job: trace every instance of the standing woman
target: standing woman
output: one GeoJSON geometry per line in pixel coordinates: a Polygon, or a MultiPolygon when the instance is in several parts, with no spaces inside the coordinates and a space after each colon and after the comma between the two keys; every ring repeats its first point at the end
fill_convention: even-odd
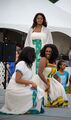
{"type": "Polygon", "coordinates": [[[25,46],[31,46],[35,48],[36,52],[36,65],[35,70],[37,74],[38,70],[37,72],[38,64],[40,58],[39,54],[40,50],[45,44],[49,44],[49,43],[53,44],[53,41],[52,36],[50,31],[48,30],[47,25],[46,19],[43,13],[37,13],[34,18],[33,20],[33,24],[29,31],[25,42],[25,46]]]}

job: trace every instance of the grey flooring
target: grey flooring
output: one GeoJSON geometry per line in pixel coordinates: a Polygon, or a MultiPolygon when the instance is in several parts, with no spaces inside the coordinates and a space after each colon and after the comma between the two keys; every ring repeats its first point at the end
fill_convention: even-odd
{"type": "MultiPolygon", "coordinates": [[[[45,108],[45,113],[44,114],[36,115],[31,115],[27,114],[23,115],[6,115],[0,114],[0,120],[17,120],[15,119],[20,120],[71,120],[71,96],[69,93],[68,95],[69,103],[69,107],[63,108],[45,108]]],[[[4,105],[5,95],[5,91],[1,86],[0,88],[0,108],[4,105]]]]}

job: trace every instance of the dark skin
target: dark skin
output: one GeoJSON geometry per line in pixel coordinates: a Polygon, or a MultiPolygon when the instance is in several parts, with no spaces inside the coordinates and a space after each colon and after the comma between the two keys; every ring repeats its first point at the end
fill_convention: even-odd
{"type": "Polygon", "coordinates": [[[42,57],[40,61],[38,70],[38,74],[41,79],[45,84],[46,88],[45,87],[45,91],[49,91],[50,83],[49,85],[49,80],[46,79],[43,73],[43,72],[46,66],[47,67],[48,66],[53,67],[57,65],[53,64],[48,64],[50,63],[46,60],[49,59],[50,59],[51,54],[52,50],[49,46],[47,49],[46,47],[45,53],[45,57],[42,57]]]}
{"type": "Polygon", "coordinates": [[[47,62],[45,57],[42,57],[39,64],[38,74],[46,85],[48,84],[47,81],[48,80],[44,77],[43,72],[43,71],[47,65],[47,62]]]}
{"type": "MultiPolygon", "coordinates": [[[[66,66],[66,63],[64,61],[60,66],[59,73],[62,74],[63,74],[66,66]]],[[[71,95],[71,77],[70,75],[69,82],[69,92],[71,95]]],[[[55,77],[60,83],[61,81],[58,77],[57,79],[54,75],[54,79],[55,77]]],[[[67,80],[67,82],[66,85],[68,82],[67,80]]]]}
{"type": "Polygon", "coordinates": [[[35,27],[33,31],[36,32],[41,32],[42,25],[43,21],[43,17],[40,15],[38,15],[36,19],[37,25],[35,27]]]}
{"type": "MultiPolygon", "coordinates": [[[[64,62],[60,65],[60,69],[58,70],[60,74],[64,74],[64,71],[66,67],[66,63],[64,62]]],[[[60,82],[62,81],[58,79],[60,78],[56,79],[60,82]]],[[[66,84],[67,84],[67,83],[66,82],[66,84]]]]}
{"type": "Polygon", "coordinates": [[[39,64],[38,74],[42,80],[45,84],[46,86],[45,91],[49,91],[49,85],[50,87],[49,82],[45,77],[43,73],[44,70],[47,65],[47,61],[45,57],[42,57],[39,64]]]}

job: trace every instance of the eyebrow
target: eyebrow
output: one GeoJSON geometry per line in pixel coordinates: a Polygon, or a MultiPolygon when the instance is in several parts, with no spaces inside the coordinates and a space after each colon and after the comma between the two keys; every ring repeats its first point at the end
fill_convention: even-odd
{"type": "Polygon", "coordinates": [[[45,50],[45,52],[53,52],[50,50],[45,50]]]}

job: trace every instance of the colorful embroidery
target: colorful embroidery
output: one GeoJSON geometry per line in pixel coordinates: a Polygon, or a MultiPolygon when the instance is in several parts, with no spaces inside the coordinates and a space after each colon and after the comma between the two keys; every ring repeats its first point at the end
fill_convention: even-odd
{"type": "Polygon", "coordinates": [[[56,71],[56,67],[53,67],[52,70],[48,76],[48,78],[50,78],[54,75],[56,71]]]}
{"type": "Polygon", "coordinates": [[[37,39],[33,40],[32,41],[33,45],[34,45],[36,52],[36,66],[35,69],[37,75],[38,72],[38,66],[40,59],[40,50],[42,46],[42,44],[41,40],[37,39]]]}
{"type": "Polygon", "coordinates": [[[37,93],[38,91],[37,90],[33,90],[32,97],[33,107],[31,108],[32,109],[27,112],[29,114],[35,114],[44,113],[44,96],[42,99],[41,107],[40,112],[37,108],[37,93]]]}

